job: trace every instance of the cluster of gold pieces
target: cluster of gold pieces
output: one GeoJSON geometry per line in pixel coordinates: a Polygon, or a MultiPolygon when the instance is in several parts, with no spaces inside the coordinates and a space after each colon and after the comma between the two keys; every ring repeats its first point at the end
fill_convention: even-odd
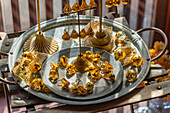
{"type": "Polygon", "coordinates": [[[84,1],[86,0],[82,0],[82,3],[80,7],[77,1],[77,0],[76,1],[74,5],[73,5],[71,9],[71,5],[70,7],[68,0],[67,1],[67,3],[63,10],[64,13],[71,13],[73,11],[77,12],[78,11],[84,10],[92,7],[97,7],[97,5],[94,0],[90,0],[90,2],[88,6],[86,2],[84,1]]]}
{"type": "MultiPolygon", "coordinates": [[[[160,64],[163,68],[167,70],[170,69],[170,56],[168,55],[168,51],[167,49],[163,56],[158,59],[159,60],[153,61],[152,60],[151,65],[158,64],[160,64]]],[[[165,43],[161,41],[160,42],[158,41],[157,40],[154,44],[153,49],[149,49],[150,54],[151,58],[153,58],[157,56],[162,50],[164,47],[165,43]]]]}
{"type": "MultiPolygon", "coordinates": [[[[109,8],[113,6],[114,4],[114,6],[118,6],[119,5],[121,0],[106,0],[105,5],[107,5],[105,6],[109,8]]],[[[128,4],[130,0],[122,0],[122,2],[124,5],[128,4]]]]}
{"type": "Polygon", "coordinates": [[[77,80],[73,83],[71,88],[69,88],[70,84],[70,82],[64,78],[63,78],[59,80],[59,68],[63,69],[64,68],[66,69],[67,73],[70,77],[72,77],[77,73],[75,72],[79,72],[76,67],[76,65],[71,64],[67,64],[68,59],[69,58],[63,55],[60,59],[60,63],[59,61],[56,65],[53,61],[51,64],[51,69],[49,73],[49,81],[50,79],[51,83],[56,84],[56,83],[63,88],[70,91],[70,93],[74,94],[75,95],[86,95],[93,92],[94,83],[103,78],[109,81],[114,81],[115,79],[115,74],[112,72],[114,68],[113,67],[111,64],[106,61],[103,63],[101,63],[101,56],[102,55],[98,54],[93,55],[91,51],[86,51],[83,55],[82,57],[89,61],[92,64],[87,66],[86,71],[88,71],[90,76],[92,80],[91,82],[86,83],[85,87],[84,88],[82,84],[78,84],[82,82],[80,79],[75,79],[77,80]],[[61,82],[61,84],[58,83],[61,82]]]}
{"type": "Polygon", "coordinates": [[[12,71],[14,72],[12,73],[16,73],[14,74],[16,75],[24,81],[34,90],[42,92],[50,92],[50,91],[45,85],[41,78],[33,78],[34,73],[35,74],[38,74],[41,69],[41,64],[33,60],[35,59],[37,59],[35,58],[39,56],[32,54],[34,53],[28,52],[24,52],[21,56],[21,62],[16,61],[14,65],[15,66],[12,71]],[[26,72],[26,70],[29,70],[29,72],[26,72]],[[15,74],[17,73],[19,74],[15,74]]]}
{"type": "MultiPolygon", "coordinates": [[[[80,33],[79,35],[75,29],[73,29],[71,35],[69,35],[69,34],[66,30],[65,28],[64,33],[62,37],[62,38],[64,41],[68,41],[72,38],[73,39],[77,39],[79,36],[80,34],[80,38],[83,39],[84,39],[88,36],[90,38],[94,36],[94,32],[92,28],[90,27],[92,26],[90,26],[87,32],[87,34],[84,28],[80,31],[80,33]]],[[[70,6],[67,0],[67,3],[63,10],[64,13],[68,13],[68,14],[72,12],[73,11],[77,12],[83,10],[93,7],[97,7],[97,4],[93,1],[95,0],[90,0],[90,2],[88,6],[86,2],[85,1],[85,0],[82,0],[82,3],[80,7],[77,1],[76,2],[72,7],[72,9],[70,6]]]]}
{"type": "MultiPolygon", "coordinates": [[[[127,65],[129,65],[135,68],[139,68],[141,65],[143,61],[142,60],[141,56],[137,55],[137,53],[135,49],[131,46],[126,44],[127,36],[123,31],[118,31],[115,36],[115,42],[117,46],[117,48],[114,53],[115,58],[120,61],[123,65],[124,67],[125,63],[127,65]]],[[[132,82],[136,80],[137,78],[137,72],[133,69],[129,70],[126,74],[126,77],[129,82],[132,82]]]]}

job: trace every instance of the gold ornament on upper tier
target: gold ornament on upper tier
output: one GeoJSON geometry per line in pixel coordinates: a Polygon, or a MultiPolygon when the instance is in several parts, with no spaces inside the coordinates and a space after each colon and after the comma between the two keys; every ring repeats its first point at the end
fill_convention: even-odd
{"type": "Polygon", "coordinates": [[[70,38],[75,39],[76,39],[80,36],[79,35],[75,29],[73,29],[71,34],[70,37],[70,38]]]}
{"type": "Polygon", "coordinates": [[[113,6],[114,5],[113,0],[106,0],[105,4],[107,8],[108,7],[109,8],[113,6]]]}
{"type": "Polygon", "coordinates": [[[81,10],[86,9],[90,8],[89,7],[85,1],[86,0],[82,0],[82,5],[80,6],[81,8],[81,10]]]}
{"type": "Polygon", "coordinates": [[[130,0],[122,0],[122,2],[124,5],[128,4],[130,0]]]}
{"type": "Polygon", "coordinates": [[[90,2],[88,6],[91,7],[97,7],[97,5],[94,0],[90,0],[90,2]]]}
{"type": "Polygon", "coordinates": [[[80,37],[81,39],[85,39],[87,36],[85,29],[83,28],[80,32],[80,37]]]}
{"type": "Polygon", "coordinates": [[[64,29],[64,33],[62,37],[63,40],[65,41],[69,41],[71,37],[70,36],[68,32],[64,29]]]}
{"type": "Polygon", "coordinates": [[[67,4],[65,6],[63,10],[64,13],[71,13],[72,10],[69,4],[69,1],[67,0],[67,4]]]}
{"type": "Polygon", "coordinates": [[[72,10],[76,12],[81,10],[81,8],[77,2],[72,6],[72,10]]]}
{"type": "Polygon", "coordinates": [[[114,6],[118,6],[120,4],[120,0],[113,0],[113,4],[114,6]]]}

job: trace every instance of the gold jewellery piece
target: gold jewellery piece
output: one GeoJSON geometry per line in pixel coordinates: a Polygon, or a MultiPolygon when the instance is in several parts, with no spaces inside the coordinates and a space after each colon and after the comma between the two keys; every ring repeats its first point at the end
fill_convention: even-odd
{"type": "Polygon", "coordinates": [[[126,75],[127,81],[132,82],[134,82],[137,78],[137,72],[133,69],[129,69],[131,70],[127,71],[126,75]]]}
{"type": "Polygon", "coordinates": [[[62,78],[62,79],[57,81],[57,85],[59,86],[63,86],[61,87],[67,90],[69,90],[69,88],[70,82],[68,81],[64,78],[62,78]],[[61,81],[61,84],[58,83],[61,81]]]}
{"type": "MultiPolygon", "coordinates": [[[[107,8],[108,7],[109,8],[113,6],[114,4],[114,6],[118,6],[120,4],[120,0],[106,0],[105,4],[107,8]]],[[[122,0],[122,2],[124,5],[128,4],[130,0],[122,0]]]]}
{"type": "Polygon", "coordinates": [[[78,0],[76,0],[75,4],[72,6],[72,10],[76,12],[81,10],[81,8],[78,3],[78,0]]]}
{"type": "Polygon", "coordinates": [[[69,4],[69,1],[67,0],[67,3],[63,10],[64,13],[69,13],[73,10],[72,9],[69,4]]]}

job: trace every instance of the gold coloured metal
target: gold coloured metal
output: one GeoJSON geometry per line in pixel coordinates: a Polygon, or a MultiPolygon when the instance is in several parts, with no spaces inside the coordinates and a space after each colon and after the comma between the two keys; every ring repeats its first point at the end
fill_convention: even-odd
{"type": "MultiPolygon", "coordinates": [[[[84,58],[82,54],[81,53],[81,39],[87,38],[85,37],[87,36],[85,30],[86,29],[82,29],[80,32],[80,25],[79,12],[77,12],[78,14],[78,23],[79,37],[79,43],[80,53],[76,59],[71,62],[72,65],[75,65],[75,69],[77,73],[78,72],[82,73],[88,71],[88,68],[90,64],[88,60],[84,58]]],[[[61,61],[60,60],[59,64],[61,68],[65,67],[63,66],[61,61]]],[[[64,39],[66,38],[61,37],[64,39]]],[[[72,7],[75,8],[75,7],[76,6],[72,7]]],[[[68,33],[67,36],[68,38],[68,33]]]]}
{"type": "Polygon", "coordinates": [[[30,86],[33,90],[40,91],[41,91],[41,86],[43,86],[44,85],[42,79],[40,78],[36,78],[31,82],[30,86]]]}
{"type": "Polygon", "coordinates": [[[59,77],[58,71],[54,70],[51,70],[49,74],[49,80],[54,84],[58,82],[56,81],[60,78],[59,77]]]}
{"type": "Polygon", "coordinates": [[[34,74],[38,73],[41,69],[41,64],[37,62],[32,62],[28,65],[30,65],[30,69],[33,74],[34,74]]]}
{"type": "Polygon", "coordinates": [[[88,66],[89,68],[90,62],[84,57],[82,56],[84,55],[78,55],[78,58],[77,58],[70,63],[76,66],[75,67],[76,72],[84,73],[84,72],[88,71],[88,66]]]}
{"type": "Polygon", "coordinates": [[[98,64],[100,67],[101,63],[100,65],[100,60],[96,58],[95,57],[92,61],[92,64],[96,67],[98,67],[98,64]]]}
{"type": "Polygon", "coordinates": [[[90,0],[90,2],[88,6],[91,7],[97,7],[97,5],[94,0],[90,0]]]}
{"type": "Polygon", "coordinates": [[[124,5],[128,4],[130,0],[122,0],[122,2],[124,5]]]}
{"type": "Polygon", "coordinates": [[[68,57],[67,57],[63,55],[60,59],[60,62],[64,63],[63,64],[63,66],[66,66],[67,65],[68,57]]]}
{"type": "Polygon", "coordinates": [[[92,65],[90,66],[89,67],[88,72],[91,73],[93,73],[96,68],[96,67],[92,65]]]}
{"type": "Polygon", "coordinates": [[[118,31],[115,36],[116,41],[117,40],[119,40],[123,41],[127,39],[127,38],[126,34],[122,31],[118,31]]]}
{"type": "Polygon", "coordinates": [[[79,91],[79,89],[77,85],[73,85],[70,89],[71,94],[76,95],[78,95],[79,91]]]}
{"type": "Polygon", "coordinates": [[[96,69],[92,71],[91,72],[90,74],[93,80],[96,81],[100,79],[100,71],[97,69],[96,69]]]}
{"type": "MultiPolygon", "coordinates": [[[[100,33],[104,34],[102,31],[102,0],[100,0],[100,18],[99,31],[100,33]]],[[[100,34],[102,37],[103,39],[104,36],[100,34]]],[[[98,38],[97,34],[96,35],[98,38]]]]}
{"type": "Polygon", "coordinates": [[[52,90],[48,89],[48,87],[44,84],[42,88],[41,92],[50,93],[51,91],[52,90]]]}
{"type": "Polygon", "coordinates": [[[108,7],[109,8],[113,6],[114,5],[113,0],[106,0],[105,4],[107,8],[108,7]]]}
{"type": "Polygon", "coordinates": [[[78,86],[79,91],[80,95],[87,95],[87,89],[82,86],[78,86]]]}
{"type": "Polygon", "coordinates": [[[42,79],[40,78],[36,78],[31,82],[30,87],[34,90],[42,92],[47,92],[45,93],[51,92],[45,85],[42,79]]]}
{"type": "Polygon", "coordinates": [[[92,92],[94,87],[94,83],[92,82],[87,82],[85,86],[85,88],[86,88],[88,92],[92,92]]]}
{"type": "Polygon", "coordinates": [[[82,86],[82,82],[81,79],[76,79],[74,83],[72,84],[75,85],[79,85],[81,83],[82,86]]]}
{"type": "Polygon", "coordinates": [[[66,5],[63,10],[64,13],[71,13],[72,10],[69,4],[66,4],[66,5]]]}
{"type": "MultiPolygon", "coordinates": [[[[73,28],[72,32],[70,36],[72,39],[76,39],[80,36],[79,35],[75,29],[75,19],[73,22],[73,28]]],[[[74,16],[71,17],[74,18],[74,16]]]]}
{"type": "MultiPolygon", "coordinates": [[[[80,13],[78,11],[78,25],[79,37],[79,43],[80,53],[79,54],[81,55],[82,53],[81,49],[82,51],[81,46],[81,36],[80,38],[81,34],[80,31],[81,33],[80,28],[80,16],[79,18],[80,13]]],[[[80,56],[80,57],[81,57],[81,56],[80,56]]]]}
{"type": "Polygon", "coordinates": [[[81,39],[85,39],[87,36],[85,29],[83,28],[80,32],[80,37],[81,39]]]}
{"type": "Polygon", "coordinates": [[[93,55],[91,51],[86,51],[83,55],[87,60],[92,61],[93,57],[93,55]]]}
{"type": "Polygon", "coordinates": [[[70,92],[75,95],[78,95],[79,93],[79,91],[78,84],[83,81],[79,80],[81,79],[76,79],[74,83],[71,83],[74,85],[70,88],[70,92]]]}
{"type": "Polygon", "coordinates": [[[142,63],[143,62],[141,57],[138,55],[133,55],[131,59],[130,60],[131,65],[135,67],[139,67],[142,63]]]}
{"type": "Polygon", "coordinates": [[[39,0],[37,0],[37,4],[38,16],[38,25],[39,31],[38,31],[36,36],[32,37],[29,38],[24,44],[23,50],[25,51],[36,52],[43,52],[41,53],[51,54],[51,55],[58,51],[58,43],[54,39],[49,37],[43,36],[43,34],[40,27],[40,11],[39,4],[39,0]]]}
{"type": "Polygon", "coordinates": [[[105,61],[106,62],[102,65],[103,71],[104,72],[108,73],[109,72],[113,71],[114,68],[113,67],[109,62],[105,61]]]}
{"type": "Polygon", "coordinates": [[[68,0],[67,1],[67,3],[63,10],[64,13],[71,13],[72,10],[69,4],[68,0]]]}
{"type": "Polygon", "coordinates": [[[62,68],[63,68],[67,66],[68,57],[67,57],[63,55],[60,59],[60,63],[59,61],[58,63],[61,69],[62,68]]]}
{"type": "Polygon", "coordinates": [[[31,72],[29,65],[30,62],[29,62],[26,58],[22,60],[21,63],[20,63],[12,69],[12,71],[14,74],[15,75],[21,79],[28,85],[30,85],[30,83],[33,79],[33,74],[31,72]]]}
{"type": "Polygon", "coordinates": [[[89,38],[95,37],[93,36],[95,35],[93,30],[91,26],[88,28],[87,35],[89,38]]]}
{"type": "Polygon", "coordinates": [[[101,55],[99,54],[95,54],[94,57],[95,58],[99,60],[101,60],[101,55]]]}
{"type": "Polygon", "coordinates": [[[126,53],[121,49],[117,49],[114,54],[115,58],[119,60],[119,61],[123,61],[126,57],[126,53]]]}
{"type": "Polygon", "coordinates": [[[75,39],[76,39],[80,36],[79,35],[75,29],[73,29],[71,34],[70,37],[70,38],[75,39]]]}
{"type": "Polygon", "coordinates": [[[94,37],[95,34],[91,26],[91,8],[90,10],[90,27],[89,27],[87,32],[87,36],[90,38],[94,37]]]}
{"type": "Polygon", "coordinates": [[[64,78],[62,78],[61,82],[62,82],[61,86],[63,87],[61,88],[67,89],[68,91],[70,83],[69,81],[68,81],[64,78]]]}
{"type": "Polygon", "coordinates": [[[78,3],[77,0],[76,1],[76,3],[72,6],[72,10],[76,12],[80,10],[81,10],[81,8],[78,3]]]}
{"type": "Polygon", "coordinates": [[[51,66],[51,70],[55,70],[57,73],[59,69],[59,65],[54,63],[53,61],[50,66],[51,66]]]}
{"type": "Polygon", "coordinates": [[[113,0],[114,5],[113,3],[114,6],[118,6],[120,4],[120,0],[113,0]]]}
{"type": "Polygon", "coordinates": [[[85,1],[86,0],[82,0],[81,9],[82,10],[90,8],[89,7],[85,1]]]}
{"type": "Polygon", "coordinates": [[[126,53],[126,56],[130,56],[136,54],[137,52],[135,48],[131,46],[128,46],[120,48],[121,49],[126,53]]]}
{"type": "Polygon", "coordinates": [[[14,64],[14,68],[15,67],[21,63],[18,61],[17,60],[14,64]]]}
{"type": "Polygon", "coordinates": [[[126,34],[122,31],[118,31],[115,36],[115,41],[117,45],[119,44],[124,45],[126,43],[124,42],[127,38],[126,34]]]}
{"type": "Polygon", "coordinates": [[[76,72],[75,65],[71,64],[69,65],[67,65],[66,70],[67,72],[71,77],[75,75],[76,72]]]}
{"type": "MultiPolygon", "coordinates": [[[[99,31],[97,31],[95,35],[94,36],[94,37],[87,38],[85,41],[85,46],[88,46],[100,48],[105,50],[109,52],[113,49],[114,43],[113,45],[113,41],[111,37],[107,32],[102,30],[102,0],[100,0],[100,20],[99,27],[99,31]]],[[[90,2],[89,6],[91,4],[90,2]]]]}
{"type": "Polygon", "coordinates": [[[132,82],[134,82],[137,78],[137,72],[133,69],[129,69],[131,70],[127,71],[126,75],[127,81],[132,82]]]}
{"type": "Polygon", "coordinates": [[[117,47],[121,47],[126,46],[126,42],[125,41],[121,42],[115,41],[117,43],[115,43],[117,47]]]}
{"type": "Polygon", "coordinates": [[[67,33],[66,29],[64,29],[64,33],[62,37],[63,40],[65,41],[69,41],[71,37],[70,36],[68,32],[67,33]]]}
{"type": "Polygon", "coordinates": [[[37,32],[37,35],[33,37],[30,37],[24,44],[24,48],[23,46],[24,51],[36,52],[40,52],[52,55],[53,54],[58,51],[58,43],[54,39],[49,37],[43,36],[43,33],[41,32],[37,32]]]}
{"type": "Polygon", "coordinates": [[[115,79],[115,74],[113,72],[109,72],[107,75],[106,74],[104,78],[110,81],[114,81],[115,79]]]}
{"type": "Polygon", "coordinates": [[[113,40],[110,36],[106,31],[102,31],[104,32],[97,32],[95,36],[91,38],[87,38],[85,41],[85,46],[95,47],[100,48],[109,52],[113,49],[114,45],[113,40]],[[104,34],[102,33],[105,32],[104,34]]]}
{"type": "Polygon", "coordinates": [[[24,52],[25,53],[22,53],[21,59],[22,61],[25,57],[30,63],[35,57],[32,52],[24,52]]]}

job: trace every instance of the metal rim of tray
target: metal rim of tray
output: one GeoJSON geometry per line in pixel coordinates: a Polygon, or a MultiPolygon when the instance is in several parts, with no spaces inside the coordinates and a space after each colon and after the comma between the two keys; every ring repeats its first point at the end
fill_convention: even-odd
{"type": "MultiPolygon", "coordinates": [[[[136,81],[127,88],[126,88],[120,92],[116,93],[111,93],[108,95],[107,95],[104,97],[92,100],[86,100],[82,101],[69,99],[53,94],[48,94],[35,91],[28,87],[23,88],[22,83],[18,83],[23,89],[34,95],[49,101],[55,101],[61,103],[76,105],[84,105],[95,104],[109,101],[115,99],[116,99],[130,92],[136,88],[143,80],[146,76],[149,70],[150,66],[151,60],[148,49],[146,45],[138,34],[134,31],[127,27],[119,23],[112,20],[107,19],[103,19],[103,23],[109,24],[109,25],[113,26],[113,31],[114,29],[118,29],[119,30],[124,29],[125,33],[130,37],[133,43],[137,48],[141,54],[143,61],[144,61],[143,64],[144,65],[140,73],[139,72],[140,75],[136,81]]],[[[21,35],[18,40],[14,43],[10,51],[11,54],[9,56],[9,66],[10,72],[14,66],[14,63],[18,57],[22,52],[22,47],[24,43],[31,35],[36,33],[37,30],[38,32],[38,28],[39,27],[35,26],[33,27],[21,35]]],[[[65,17],[59,17],[59,18],[46,21],[41,23],[42,31],[53,28],[57,26],[64,26],[65,17]]],[[[80,23],[82,23],[84,24],[90,21],[90,18],[87,16],[80,16],[80,23]]],[[[91,17],[95,19],[95,20],[99,20],[99,18],[97,17],[91,17]]],[[[18,81],[17,80],[14,74],[13,76],[16,81],[18,81]]]]}

